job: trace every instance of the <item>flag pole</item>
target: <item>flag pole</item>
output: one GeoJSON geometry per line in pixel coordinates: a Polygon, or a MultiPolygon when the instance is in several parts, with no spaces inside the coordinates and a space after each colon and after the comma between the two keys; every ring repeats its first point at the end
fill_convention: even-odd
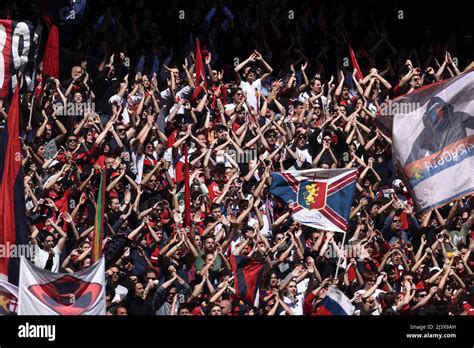
{"type": "Polygon", "coordinates": [[[100,181],[98,195],[97,199],[95,220],[93,233],[92,244],[92,264],[99,260],[102,255],[102,248],[104,229],[104,212],[106,189],[106,166],[101,171],[100,181]]]}
{"type": "Polygon", "coordinates": [[[316,176],[316,178],[329,178],[328,169],[325,169],[314,168],[310,169],[298,170],[291,171],[293,170],[286,171],[289,172],[296,172],[301,175],[311,174],[316,176]]]}
{"type": "MultiPolygon", "coordinates": [[[[42,34],[42,27],[40,23],[40,19],[38,19],[36,28],[35,29],[34,37],[33,42],[35,39],[37,40],[36,45],[34,56],[34,65],[32,77],[32,81],[31,82],[33,86],[32,91],[31,91],[33,95],[32,97],[28,125],[31,126],[32,114],[33,109],[36,95],[35,91],[36,89],[36,77],[38,65],[38,57],[42,34]]],[[[44,82],[43,80],[43,84],[44,86],[44,82]]]]}
{"type": "Polygon", "coordinates": [[[336,269],[335,278],[337,279],[339,269],[341,261],[341,256],[343,255],[344,251],[344,247],[346,235],[346,232],[341,232],[343,233],[342,248],[341,253],[339,253],[338,261],[336,269]]]}
{"type": "Polygon", "coordinates": [[[191,218],[190,209],[191,211],[190,202],[190,194],[189,169],[188,148],[186,142],[184,142],[183,147],[183,153],[185,160],[185,166],[184,171],[185,169],[184,178],[184,182],[185,188],[184,186],[185,198],[185,214],[184,218],[185,226],[187,227],[191,225],[191,218]]]}
{"type": "Polygon", "coordinates": [[[31,126],[32,115],[34,103],[35,101],[35,94],[33,91],[33,96],[31,102],[30,112],[29,117],[28,125],[31,126]]]}

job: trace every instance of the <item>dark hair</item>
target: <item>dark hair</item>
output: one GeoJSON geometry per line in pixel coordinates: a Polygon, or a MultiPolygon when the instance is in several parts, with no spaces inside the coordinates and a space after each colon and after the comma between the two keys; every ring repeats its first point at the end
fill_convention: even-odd
{"type": "Polygon", "coordinates": [[[389,307],[394,306],[396,302],[396,298],[397,296],[395,292],[387,292],[383,297],[384,304],[389,307]]]}
{"type": "Polygon", "coordinates": [[[243,200],[240,200],[238,204],[239,210],[240,211],[241,211],[245,210],[248,206],[249,202],[245,199],[241,199],[243,200]]]}
{"type": "Polygon", "coordinates": [[[364,282],[365,283],[369,281],[375,281],[376,279],[376,278],[374,274],[370,272],[367,272],[363,274],[363,278],[364,282]]]}
{"type": "Polygon", "coordinates": [[[272,269],[273,270],[270,270],[265,278],[264,284],[267,289],[270,285],[270,283],[272,275],[274,275],[278,277],[279,279],[278,272],[276,270],[272,269]]]}
{"type": "Polygon", "coordinates": [[[211,211],[215,209],[220,209],[220,205],[216,203],[212,203],[210,207],[210,209],[211,211]]]}
{"type": "Polygon", "coordinates": [[[120,304],[118,305],[114,308],[113,313],[115,315],[119,314],[118,313],[119,308],[125,308],[127,311],[128,314],[128,309],[126,308],[127,307],[121,304],[120,304]]]}
{"type": "Polygon", "coordinates": [[[218,163],[217,162],[213,169],[214,172],[218,174],[224,175],[225,173],[226,168],[224,164],[225,163],[218,163]]]}
{"type": "Polygon", "coordinates": [[[241,87],[236,87],[232,92],[232,97],[235,96],[237,92],[242,91],[243,91],[241,87]]]}
{"type": "Polygon", "coordinates": [[[178,311],[178,313],[182,311],[184,309],[186,309],[191,312],[191,307],[186,304],[180,304],[178,311]]]}
{"type": "Polygon", "coordinates": [[[203,223],[205,227],[206,225],[211,224],[216,221],[215,218],[214,218],[211,216],[207,216],[203,219],[203,223]]]}
{"type": "Polygon", "coordinates": [[[115,293],[116,293],[114,288],[112,286],[108,285],[106,287],[106,296],[110,295],[111,299],[111,300],[115,297],[115,293]]]}
{"type": "Polygon", "coordinates": [[[295,110],[298,106],[302,106],[303,104],[301,101],[297,100],[293,102],[293,107],[295,110]]]}
{"type": "Polygon", "coordinates": [[[42,233],[43,237],[43,241],[45,241],[47,237],[52,237],[54,240],[54,237],[53,233],[52,233],[48,231],[45,231],[42,233]]]}
{"type": "Polygon", "coordinates": [[[213,239],[215,240],[215,236],[214,235],[210,233],[210,234],[205,235],[207,236],[202,236],[202,238],[201,238],[203,243],[208,239],[212,238],[213,239]]]}
{"type": "Polygon", "coordinates": [[[158,272],[153,268],[146,268],[144,272],[145,276],[148,273],[154,273],[156,277],[157,275],[158,277],[158,272]]]}
{"type": "Polygon", "coordinates": [[[312,86],[319,80],[322,84],[322,81],[320,77],[317,77],[313,78],[310,82],[310,86],[312,86]]]}

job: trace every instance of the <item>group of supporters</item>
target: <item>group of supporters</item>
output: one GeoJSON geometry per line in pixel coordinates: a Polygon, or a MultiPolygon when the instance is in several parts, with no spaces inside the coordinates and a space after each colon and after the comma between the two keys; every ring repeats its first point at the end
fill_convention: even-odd
{"type": "MultiPolygon", "coordinates": [[[[362,71],[348,67],[343,56],[334,59],[332,49],[348,50],[348,34],[342,22],[327,23],[324,16],[302,18],[297,32],[288,34],[275,13],[259,25],[264,29],[243,43],[238,30],[255,32],[259,16],[249,11],[237,15],[232,6],[220,3],[193,13],[188,26],[202,33],[199,48],[194,36],[181,48],[163,43],[151,10],[127,18],[121,6],[105,7],[95,22],[87,24],[88,39],[79,40],[79,45],[89,45],[103,60],[92,64],[85,54],[68,66],[61,62],[61,72],[67,79],[44,76],[38,68],[35,92],[22,95],[22,147],[26,209],[34,265],[55,272],[75,272],[91,266],[91,249],[101,176],[105,167],[105,208],[102,247],[106,263],[106,298],[108,315],[318,315],[321,303],[331,288],[339,288],[354,305],[353,315],[473,315],[474,286],[472,245],[474,218],[474,200],[469,195],[421,216],[415,211],[413,200],[392,164],[392,139],[377,129],[374,121],[387,101],[461,73],[460,67],[445,47],[423,46],[409,53],[393,46],[385,32],[374,33],[356,53],[362,71]],[[271,173],[314,168],[358,168],[357,183],[346,234],[305,226],[293,220],[290,205],[270,193],[271,173]],[[265,265],[259,277],[245,277],[235,272],[235,257],[247,257],[265,265]],[[332,34],[316,54],[307,36],[315,22],[332,34]],[[250,300],[241,296],[236,282],[256,289],[250,300]],[[190,186],[190,203],[186,208],[185,182],[190,186]],[[289,44],[284,49],[279,41],[289,44]]],[[[4,105],[0,118],[7,119],[8,107],[4,105]]]]}

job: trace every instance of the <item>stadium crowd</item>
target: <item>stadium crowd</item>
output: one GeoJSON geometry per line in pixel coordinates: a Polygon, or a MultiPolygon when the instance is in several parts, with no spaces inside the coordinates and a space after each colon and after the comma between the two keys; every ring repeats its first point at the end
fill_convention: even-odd
{"type": "MultiPolygon", "coordinates": [[[[470,195],[422,216],[415,212],[413,200],[392,164],[391,139],[376,128],[374,120],[388,100],[459,74],[468,61],[448,53],[461,48],[451,41],[444,45],[435,45],[428,34],[416,50],[391,43],[389,33],[381,26],[354,15],[352,24],[344,22],[345,6],[337,2],[324,3],[318,11],[309,11],[295,19],[288,18],[288,2],[281,2],[270,14],[271,0],[236,8],[230,2],[198,3],[195,10],[186,12],[186,19],[172,27],[167,10],[155,20],[153,10],[138,0],[135,12],[127,12],[128,1],[105,7],[86,19],[80,40],[70,43],[61,66],[62,80],[43,76],[39,65],[35,91],[22,97],[22,145],[26,208],[35,265],[56,272],[75,272],[91,266],[91,243],[101,171],[106,168],[105,224],[103,246],[106,260],[107,310],[112,315],[315,315],[330,286],[340,288],[355,306],[354,315],[472,315],[474,302],[473,247],[474,201],[470,195]],[[358,168],[358,177],[347,234],[315,229],[294,222],[289,205],[269,193],[272,172],[308,168],[358,168]],[[230,262],[230,255],[244,255],[266,262],[256,302],[236,298],[235,279],[230,262]],[[364,76],[360,81],[348,58],[349,29],[363,33],[355,49],[364,76]],[[189,153],[191,204],[191,222],[185,225],[184,146],[189,153]],[[200,37],[204,73],[197,77],[195,38],[200,37]],[[166,37],[176,28],[177,44],[170,44],[166,37]]],[[[4,104],[0,118],[6,120],[8,109],[4,104]]]]}

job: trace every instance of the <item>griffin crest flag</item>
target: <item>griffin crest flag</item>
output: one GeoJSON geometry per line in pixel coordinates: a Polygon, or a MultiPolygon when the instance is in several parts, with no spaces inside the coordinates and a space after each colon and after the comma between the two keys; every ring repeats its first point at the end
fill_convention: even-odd
{"type": "Polygon", "coordinates": [[[345,232],[349,218],[350,210],[355,189],[355,183],[357,176],[357,169],[308,169],[310,170],[297,171],[277,172],[271,173],[272,181],[270,191],[273,195],[277,196],[290,205],[293,213],[293,219],[307,226],[340,232],[345,232]]]}
{"type": "Polygon", "coordinates": [[[314,180],[314,181],[307,180],[303,180],[299,185],[298,194],[298,204],[303,207],[310,210],[319,210],[324,209],[326,205],[327,189],[327,182],[314,180]]]}

